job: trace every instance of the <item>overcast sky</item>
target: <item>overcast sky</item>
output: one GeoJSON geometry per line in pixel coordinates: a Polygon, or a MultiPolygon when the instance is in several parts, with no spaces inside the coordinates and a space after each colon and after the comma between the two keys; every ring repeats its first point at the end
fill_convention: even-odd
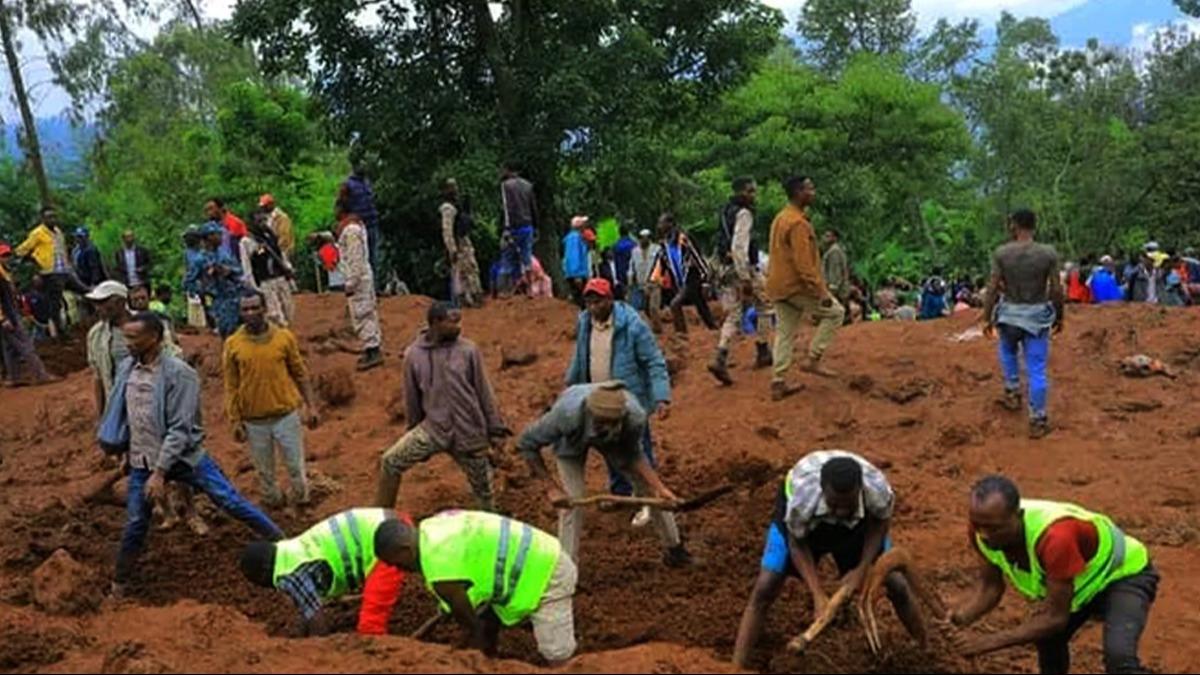
{"type": "MultiPolygon", "coordinates": [[[[989,25],[1005,10],[1021,16],[1035,15],[1053,17],[1083,3],[1087,0],[913,0],[914,9],[918,14],[921,26],[929,26],[941,17],[956,19],[971,17],[980,19],[984,26],[989,25]]],[[[64,92],[46,82],[51,76],[44,61],[36,58],[40,51],[31,35],[23,35],[24,53],[27,63],[25,71],[28,86],[35,86],[35,113],[40,116],[53,116],[64,110],[69,102],[64,92]]],[[[207,19],[228,19],[237,0],[195,0],[207,19]]],[[[11,89],[5,76],[0,76],[0,90],[5,94],[0,103],[0,113],[6,122],[16,121],[17,117],[14,105],[9,101],[11,89]]],[[[794,29],[795,19],[805,0],[763,0],[768,4],[783,9],[788,18],[789,29],[794,29]]]]}

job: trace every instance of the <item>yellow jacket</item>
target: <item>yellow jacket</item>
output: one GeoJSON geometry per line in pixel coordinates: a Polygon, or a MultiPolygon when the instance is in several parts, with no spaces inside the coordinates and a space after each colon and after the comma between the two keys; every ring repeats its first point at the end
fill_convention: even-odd
{"type": "Polygon", "coordinates": [[[16,249],[14,254],[18,257],[24,257],[29,256],[33,258],[42,273],[50,273],[54,271],[54,265],[56,238],[55,232],[44,224],[39,224],[32,230],[24,241],[16,249]]]}

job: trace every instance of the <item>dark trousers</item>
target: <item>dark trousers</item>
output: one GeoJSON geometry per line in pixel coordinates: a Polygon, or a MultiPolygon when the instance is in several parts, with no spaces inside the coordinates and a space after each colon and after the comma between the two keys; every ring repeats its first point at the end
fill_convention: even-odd
{"type": "MultiPolygon", "coordinates": [[[[633,486],[622,472],[605,456],[606,463],[609,475],[609,488],[612,495],[633,496],[634,492],[633,486]]],[[[656,470],[658,466],[653,448],[653,440],[651,434],[649,421],[646,423],[642,441],[642,449],[645,460],[656,470]]]]}
{"type": "MultiPolygon", "coordinates": [[[[185,463],[178,463],[167,475],[167,480],[182,482],[207,495],[214,504],[249,527],[259,536],[272,541],[277,541],[284,538],[284,533],[261,511],[238,492],[211,457],[205,456],[194,469],[185,463]]],[[[116,582],[126,583],[131,576],[137,559],[142,551],[151,523],[152,505],[145,495],[145,487],[151,475],[149,470],[139,468],[130,471],[127,492],[127,519],[116,563],[116,582]]]]}
{"type": "Polygon", "coordinates": [[[1067,628],[1061,633],[1036,644],[1040,672],[1050,674],[1068,673],[1070,666],[1069,642],[1074,635],[1089,619],[1098,618],[1104,622],[1103,639],[1105,673],[1150,673],[1141,663],[1138,656],[1138,643],[1146,625],[1150,608],[1155,599],[1160,576],[1150,564],[1141,573],[1113,583],[1089,603],[1071,616],[1067,628]]]}
{"type": "Polygon", "coordinates": [[[47,273],[42,275],[45,296],[51,321],[57,329],[60,340],[66,338],[66,326],[63,296],[67,280],[67,275],[62,273],[47,273]]]}
{"type": "MultiPolygon", "coordinates": [[[[704,296],[701,280],[697,274],[690,274],[682,291],[676,290],[673,298],[670,302],[669,307],[674,317],[682,317],[683,306],[690,304],[695,305],[698,313],[705,326],[710,330],[716,330],[719,326],[708,305],[707,300],[704,296]]],[[[677,318],[675,323],[678,325],[684,322],[677,318]]]]}

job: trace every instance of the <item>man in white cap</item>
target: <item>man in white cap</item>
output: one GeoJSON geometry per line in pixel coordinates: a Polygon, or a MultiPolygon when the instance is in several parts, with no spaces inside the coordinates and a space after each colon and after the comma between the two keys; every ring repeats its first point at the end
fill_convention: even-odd
{"type": "Polygon", "coordinates": [[[130,315],[127,309],[128,288],[120,281],[108,280],[99,284],[85,296],[93,305],[99,318],[87,333],[87,360],[94,377],[94,390],[98,416],[102,415],[111,392],[116,366],[129,355],[121,328],[130,315]]]}
{"type": "Polygon", "coordinates": [[[631,303],[636,308],[645,311],[654,334],[660,334],[662,329],[660,315],[661,303],[661,284],[653,279],[655,263],[661,250],[661,246],[653,240],[651,230],[643,229],[638,234],[638,246],[633,250],[628,279],[631,303]]]}
{"type": "MultiPolygon", "coordinates": [[[[84,297],[92,303],[99,318],[87,333],[87,360],[94,377],[94,394],[97,407],[97,416],[102,415],[111,392],[117,367],[129,354],[121,328],[132,314],[129,304],[129,289],[122,283],[111,279],[100,283],[84,297]]],[[[169,355],[177,355],[180,351],[169,331],[164,329],[163,352],[169,355]]]]}

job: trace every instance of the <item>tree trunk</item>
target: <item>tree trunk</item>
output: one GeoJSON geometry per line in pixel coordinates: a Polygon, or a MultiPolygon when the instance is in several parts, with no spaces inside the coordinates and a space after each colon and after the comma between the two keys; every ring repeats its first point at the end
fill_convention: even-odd
{"type": "Polygon", "coordinates": [[[186,8],[190,13],[195,24],[196,30],[199,32],[203,31],[203,21],[195,2],[191,0],[182,0],[186,8]]]}
{"type": "Polygon", "coordinates": [[[15,47],[8,7],[0,0],[0,34],[11,80],[16,96],[24,130],[22,146],[36,179],[43,209],[51,206],[51,196],[36,129],[36,121],[33,115],[20,67],[20,62],[15,47]]]}

